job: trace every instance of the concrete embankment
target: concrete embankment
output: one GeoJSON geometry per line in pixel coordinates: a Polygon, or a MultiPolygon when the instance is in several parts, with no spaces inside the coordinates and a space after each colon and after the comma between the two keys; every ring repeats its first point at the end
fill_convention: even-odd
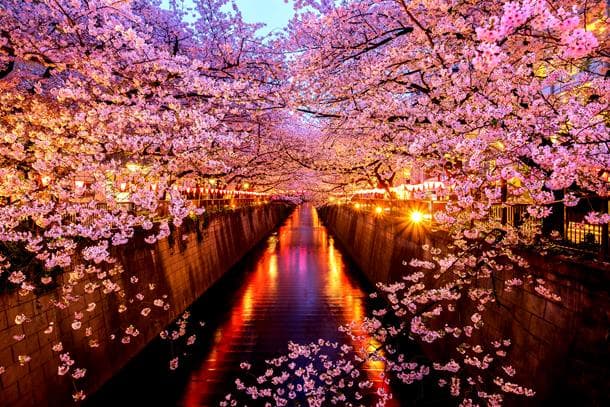
{"type": "MultiPolygon", "coordinates": [[[[71,406],[72,382],[69,374],[58,376],[59,353],[52,350],[53,345],[60,342],[78,366],[88,370],[86,377],[78,381],[79,387],[90,393],[98,388],[118,371],[251,249],[273,230],[288,214],[292,208],[282,204],[272,204],[209,215],[195,220],[191,219],[179,228],[173,230],[171,236],[152,245],[145,243],[138,233],[130,243],[119,247],[115,254],[124,271],[111,279],[123,288],[121,295],[101,294],[101,287],[88,294],[85,285],[93,282],[101,285],[103,277],[94,273],[78,281],[72,288],[72,295],[79,299],[62,310],[50,304],[60,298],[59,287],[23,297],[16,292],[0,293],[0,366],[5,366],[6,372],[0,376],[0,406],[71,406]],[[130,336],[130,343],[124,344],[120,342],[131,324],[140,333],[130,336]],[[25,314],[30,321],[19,326],[14,323],[15,316],[25,314]],[[154,305],[155,298],[171,305],[168,311],[154,305]],[[82,314],[80,328],[74,328],[75,315],[82,314]],[[143,308],[152,308],[150,316],[144,318],[141,314],[143,308]],[[25,333],[24,339],[18,342],[14,337],[25,333]],[[48,333],[49,323],[54,323],[52,332],[48,333]],[[97,341],[99,347],[91,347],[91,341],[97,341]],[[31,358],[28,362],[22,358],[26,355],[31,358]]],[[[67,283],[72,277],[69,270],[57,277],[60,283],[67,283]]]]}
{"type": "MultiPolygon", "coordinates": [[[[488,308],[482,335],[488,338],[512,338],[513,346],[510,354],[511,364],[519,371],[515,381],[533,386],[538,393],[533,403],[539,405],[551,400],[562,405],[610,405],[610,348],[609,335],[610,302],[609,298],[610,269],[599,264],[578,262],[565,257],[546,257],[530,254],[528,258],[532,271],[544,278],[551,289],[562,297],[561,303],[543,299],[529,287],[518,287],[509,292],[503,291],[503,281],[514,277],[509,270],[496,276],[497,302],[488,308]]],[[[427,258],[421,246],[427,244],[433,247],[445,248],[449,240],[441,233],[423,233],[410,228],[404,220],[379,216],[347,206],[330,206],[319,209],[320,215],[326,225],[368,278],[373,282],[398,282],[405,271],[404,261],[413,258],[427,258]]],[[[429,286],[435,284],[434,279],[430,278],[425,281],[429,286]]]]}

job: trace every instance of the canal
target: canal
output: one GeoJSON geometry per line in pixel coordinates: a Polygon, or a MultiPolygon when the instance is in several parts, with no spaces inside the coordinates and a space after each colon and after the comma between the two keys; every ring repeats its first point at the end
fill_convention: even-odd
{"type": "MultiPolygon", "coordinates": [[[[244,259],[192,307],[188,335],[196,335],[196,342],[191,346],[177,349],[160,340],[154,342],[96,394],[92,396],[87,404],[91,406],[133,405],[176,406],[217,406],[226,394],[235,391],[235,380],[241,371],[239,364],[244,361],[263,368],[264,360],[286,353],[288,342],[307,343],[323,338],[334,341],[347,341],[346,337],[337,329],[339,325],[362,320],[370,307],[367,293],[370,287],[337,247],[312,206],[305,205],[297,208],[272,236],[244,259]],[[174,371],[168,370],[168,361],[177,355],[180,359],[180,367],[174,371]]],[[[381,365],[367,367],[367,373],[377,386],[383,386],[379,377],[381,365]]]]}

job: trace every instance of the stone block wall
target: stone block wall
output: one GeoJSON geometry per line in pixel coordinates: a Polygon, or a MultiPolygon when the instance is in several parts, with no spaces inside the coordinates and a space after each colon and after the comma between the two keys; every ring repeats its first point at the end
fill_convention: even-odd
{"type": "MultiPolygon", "coordinates": [[[[513,276],[501,275],[497,277],[498,301],[488,308],[482,335],[491,338],[512,338],[511,362],[518,372],[517,381],[534,387],[538,394],[530,404],[536,405],[545,404],[601,406],[610,404],[610,266],[601,264],[576,262],[566,257],[543,257],[533,254],[527,256],[532,270],[544,278],[552,290],[561,296],[562,301],[558,303],[544,299],[528,287],[514,288],[512,292],[505,292],[500,282],[513,276]]],[[[446,247],[448,242],[441,232],[424,233],[410,229],[406,222],[356,210],[348,206],[331,206],[320,209],[321,218],[344,248],[372,282],[390,282],[400,280],[405,270],[403,261],[426,257],[420,246],[427,244],[433,247],[446,247]]],[[[524,405],[521,398],[515,405],[524,405]]]]}
{"type": "MultiPolygon", "coordinates": [[[[59,353],[52,350],[53,343],[62,342],[65,353],[69,351],[76,363],[74,367],[82,367],[88,370],[86,377],[78,382],[78,387],[90,393],[98,388],[142,349],[251,249],[275,228],[291,209],[287,206],[276,204],[252,208],[244,208],[229,213],[210,215],[173,230],[171,236],[153,245],[147,245],[139,235],[126,245],[119,247],[115,254],[124,271],[112,278],[124,288],[124,295],[102,295],[99,289],[88,295],[83,288],[87,282],[101,282],[99,275],[91,274],[74,286],[72,294],[79,298],[63,310],[50,305],[51,301],[58,298],[58,288],[22,297],[16,292],[0,293],[0,364],[6,371],[0,377],[0,406],[60,406],[73,405],[71,398],[73,384],[69,375],[58,376],[59,353]],[[137,336],[131,336],[129,345],[120,342],[131,324],[140,332],[137,336]],[[75,330],[72,326],[75,313],[82,313],[82,328],[75,330]],[[166,311],[152,304],[155,299],[162,299],[171,305],[166,311]],[[21,325],[15,325],[15,316],[25,314],[30,321],[21,325]],[[141,316],[140,311],[145,308],[153,309],[148,317],[141,316]],[[90,340],[97,340],[100,347],[89,347],[90,340]],[[13,336],[26,333],[24,340],[18,341],[13,336]],[[93,301],[98,305],[92,310],[86,310],[93,301]],[[53,332],[45,333],[52,321],[53,332]],[[126,307],[124,311],[118,312],[121,305],[126,307]],[[137,299],[137,294],[144,295],[142,300],[137,299]],[[133,277],[138,279],[137,283],[132,282],[133,277]],[[90,328],[90,337],[85,331],[90,328]],[[30,361],[22,360],[27,355],[30,361]]],[[[72,277],[69,271],[57,277],[65,283],[72,277]]]]}

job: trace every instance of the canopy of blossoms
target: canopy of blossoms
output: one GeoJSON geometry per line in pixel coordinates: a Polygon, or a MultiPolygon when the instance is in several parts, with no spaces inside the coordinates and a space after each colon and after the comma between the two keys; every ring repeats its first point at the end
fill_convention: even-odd
{"type": "MultiPolygon", "coordinates": [[[[72,267],[81,262],[100,268],[112,263],[111,247],[124,245],[141,228],[150,244],[169,235],[169,223],[179,226],[185,217],[203,213],[188,198],[184,190],[209,186],[211,182],[239,185],[248,180],[262,190],[352,190],[361,186],[389,188],[400,170],[421,167],[443,181],[453,193],[448,204],[435,220],[453,236],[453,250],[445,253],[430,247],[428,259],[412,261],[404,281],[380,289],[390,305],[359,327],[343,327],[351,336],[372,335],[380,344],[378,351],[345,348],[330,366],[326,356],[307,370],[289,359],[317,358],[328,344],[294,345],[289,356],[273,361],[278,367],[286,363],[290,374],[258,381],[275,385],[248,388],[247,395],[282,405],[290,395],[307,398],[312,405],[345,403],[345,374],[352,378],[348,387],[366,388],[353,367],[367,358],[381,358],[395,379],[408,383],[425,378],[431,370],[448,374],[438,382],[466,404],[501,403],[504,393],[532,394],[531,390],[510,382],[512,368],[500,361],[510,338],[471,341],[493,293],[487,282],[501,268],[523,270],[523,277],[508,282],[508,286],[532,284],[540,295],[556,301],[560,299],[526,271],[528,267],[512,248],[540,242],[547,237],[537,228],[504,225],[490,220],[491,206],[500,202],[526,202],[528,217],[546,222],[559,202],[572,207],[582,199],[608,196],[610,83],[606,4],[602,1],[347,0],[296,0],[297,14],[282,37],[258,38],[256,25],[246,24],[228,0],[193,0],[195,20],[188,24],[179,10],[166,11],[155,0],[3,0],[0,11],[0,276],[26,297],[40,284],[49,284],[50,270],[72,267]],[[455,351],[447,360],[424,364],[394,346],[405,338],[424,343],[448,340],[455,351]],[[473,303],[467,323],[450,322],[457,302],[467,300],[473,303]],[[440,282],[434,287],[424,285],[422,270],[440,282]],[[306,382],[298,388],[291,385],[293,375],[306,382]],[[494,370],[489,379],[472,371],[494,370]]],[[[608,214],[590,212],[590,223],[608,224],[608,214]]]]}
{"type": "MultiPolygon", "coordinates": [[[[309,1],[304,12],[292,22],[285,44],[289,56],[291,108],[301,114],[310,134],[297,158],[303,167],[316,171],[330,190],[353,191],[358,187],[390,189],[403,169],[425,169],[451,191],[445,210],[435,214],[438,227],[447,231],[453,243],[444,249],[424,247],[424,259],[405,259],[406,273],[400,282],[379,286],[379,294],[387,303],[361,324],[341,328],[362,346],[350,347],[324,341],[303,345],[291,344],[287,355],[267,362],[266,373],[247,373],[237,383],[239,403],[262,399],[276,406],[299,400],[312,405],[372,405],[364,396],[372,385],[363,370],[369,360],[384,362],[388,380],[410,384],[430,377],[464,405],[500,405],[509,397],[535,395],[535,391],[514,381],[515,370],[506,358],[511,338],[490,338],[480,334],[490,304],[497,300],[496,286],[508,291],[524,284],[549,301],[562,301],[529,266],[514,248],[543,245],[553,227],[552,214],[583,200],[608,196],[610,80],[606,6],[603,2],[569,1],[450,1],[365,0],[338,3],[309,1]],[[519,203],[526,206],[525,222],[510,226],[491,217],[492,207],[502,203],[519,203]],[[413,342],[444,351],[440,360],[427,360],[404,344],[413,342]],[[513,278],[493,283],[506,270],[513,278]]],[[[608,224],[608,214],[591,212],[586,219],[591,223],[608,224]]],[[[391,396],[381,389],[375,396],[381,406],[391,396]]]]}

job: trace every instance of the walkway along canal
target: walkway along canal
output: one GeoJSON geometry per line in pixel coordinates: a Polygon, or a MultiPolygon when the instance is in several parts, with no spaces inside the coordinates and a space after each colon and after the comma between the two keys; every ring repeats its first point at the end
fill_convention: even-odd
{"type": "MultiPolygon", "coordinates": [[[[168,349],[168,345],[159,341],[153,343],[95,395],[89,400],[88,405],[216,406],[226,394],[235,391],[235,380],[240,372],[240,363],[246,361],[262,367],[265,360],[286,353],[288,342],[307,343],[323,338],[333,341],[347,340],[337,326],[363,319],[369,309],[367,291],[368,285],[336,246],[325,227],[321,225],[314,207],[305,205],[298,208],[266,242],[251,253],[192,307],[192,317],[196,322],[189,324],[197,336],[196,344],[186,349],[168,349]],[[168,371],[168,362],[176,353],[181,357],[181,367],[173,372],[168,371]],[[197,321],[205,321],[204,327],[197,321]]],[[[377,386],[384,386],[379,375],[382,366],[369,365],[365,369],[377,386]]]]}

